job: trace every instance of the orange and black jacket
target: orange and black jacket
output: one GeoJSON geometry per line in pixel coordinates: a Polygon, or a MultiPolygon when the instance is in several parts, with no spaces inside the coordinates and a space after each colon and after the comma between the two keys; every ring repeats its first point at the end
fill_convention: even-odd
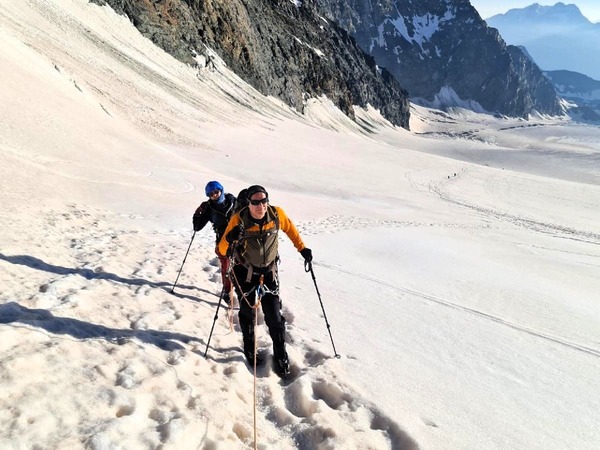
{"type": "Polygon", "coordinates": [[[240,241],[236,250],[237,256],[242,264],[258,267],[268,267],[275,261],[278,255],[278,230],[284,231],[299,252],[303,250],[305,246],[295,226],[287,216],[282,208],[275,206],[269,206],[264,221],[261,226],[252,220],[247,206],[232,216],[218,245],[219,254],[227,255],[231,244],[226,239],[229,232],[237,226],[241,225],[243,237],[240,241]]]}

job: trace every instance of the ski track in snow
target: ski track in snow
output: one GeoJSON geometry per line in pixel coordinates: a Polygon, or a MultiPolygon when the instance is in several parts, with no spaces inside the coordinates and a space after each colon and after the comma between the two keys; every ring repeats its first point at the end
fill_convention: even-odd
{"type": "Polygon", "coordinates": [[[570,348],[579,351],[598,357],[600,357],[600,349],[596,349],[572,342],[544,333],[532,329],[506,320],[479,310],[467,307],[435,296],[393,284],[369,275],[350,270],[337,266],[319,262],[314,265],[339,272],[344,273],[372,281],[378,284],[386,286],[409,295],[415,297],[441,305],[466,312],[511,328],[570,348]]]}
{"type": "MultiPolygon", "coordinates": [[[[11,283],[0,296],[0,335],[10,340],[10,328],[18,328],[36,343],[34,352],[24,354],[17,343],[3,354],[0,376],[6,389],[19,393],[3,416],[9,434],[19,435],[21,443],[42,441],[51,447],[84,447],[98,450],[118,443],[126,448],[135,438],[157,447],[171,442],[188,426],[195,427],[200,438],[215,427],[228,436],[230,446],[241,449],[253,442],[252,376],[241,353],[241,339],[236,314],[232,314],[233,332],[227,315],[221,309],[211,341],[207,359],[203,357],[221,286],[212,232],[198,233],[173,296],[170,290],[190,241],[185,232],[151,233],[111,225],[119,221],[102,211],[89,211],[72,204],[67,212],[49,211],[43,222],[50,248],[64,248],[63,255],[38,257],[33,249],[31,254],[0,254],[0,264],[10,272],[11,283]],[[73,405],[73,411],[58,413],[44,396],[42,380],[51,376],[57,389],[76,390],[74,398],[89,397],[90,405],[73,405]],[[137,417],[148,422],[143,436],[118,437],[118,420],[137,417]],[[51,435],[27,438],[24,421],[51,421],[51,435]],[[18,366],[31,361],[40,370],[24,372],[19,380],[7,376],[18,366]],[[223,402],[231,404],[227,418],[210,410],[210,405],[223,402]],[[202,389],[203,376],[219,383],[220,389],[202,389]],[[136,267],[121,266],[120,259],[125,253],[130,261],[135,253],[136,267]],[[162,394],[165,385],[176,385],[176,396],[162,394]],[[96,310],[99,301],[106,313],[102,318],[88,313],[96,310]],[[19,299],[10,292],[22,292],[25,285],[31,297],[19,299]],[[95,421],[99,411],[116,420],[95,421]],[[80,359],[75,353],[84,351],[96,357],[80,359]],[[76,433],[70,433],[64,421],[79,427],[76,433]],[[29,406],[34,403],[40,415],[31,415],[29,406]],[[63,357],[64,364],[46,363],[63,357]]],[[[313,347],[310,342],[296,342],[288,347],[291,363],[291,379],[280,381],[272,371],[269,359],[258,371],[258,442],[282,448],[306,448],[313,441],[325,442],[330,437],[343,446],[345,436],[352,436],[352,442],[363,442],[366,448],[414,449],[418,446],[394,421],[335,374],[342,369],[341,363],[313,347]],[[281,436],[277,442],[261,442],[261,436],[281,436]]],[[[321,230],[329,231],[366,224],[351,218],[324,221],[321,230]]],[[[259,348],[270,350],[271,343],[265,325],[259,325],[259,348]]],[[[289,335],[294,336],[294,312],[285,310],[289,335]]],[[[201,448],[213,448],[216,443],[204,436],[201,448]]],[[[120,217],[135,222],[139,217],[120,217]]]]}
{"type": "MultiPolygon", "coordinates": [[[[460,173],[422,186],[408,175],[412,187],[421,191],[426,191],[438,198],[449,203],[470,209],[482,214],[488,219],[493,219],[505,222],[509,222],[532,231],[549,234],[555,237],[580,241],[593,244],[600,245],[600,234],[550,223],[546,223],[469,203],[454,197],[446,191],[445,186],[464,174],[460,173]]],[[[320,262],[314,262],[315,266],[324,267],[328,269],[362,278],[383,285],[412,296],[441,305],[466,312],[511,328],[570,348],[593,356],[600,357],[600,350],[576,343],[511,322],[499,317],[428,294],[392,284],[361,272],[356,272],[342,267],[320,262]]],[[[376,220],[360,217],[331,216],[326,218],[299,223],[297,227],[303,236],[337,232],[372,227],[395,228],[418,227],[431,227],[473,229],[493,228],[493,225],[472,223],[462,224],[435,222],[423,222],[376,220]]],[[[509,194],[512,188],[510,183],[505,179],[487,178],[484,187],[490,194],[494,194],[501,190],[505,195],[509,194]]]]}
{"type": "Polygon", "coordinates": [[[402,221],[386,220],[379,220],[362,217],[355,217],[335,215],[321,219],[301,222],[295,225],[303,237],[325,233],[336,233],[342,231],[346,231],[380,227],[387,228],[431,227],[448,228],[475,229],[490,228],[489,224],[469,224],[434,222],[402,221]]]}
{"type": "MultiPolygon", "coordinates": [[[[430,192],[442,200],[480,213],[488,218],[510,223],[529,230],[546,234],[557,237],[579,241],[596,245],[600,245],[600,234],[591,231],[576,229],[572,227],[551,223],[541,222],[530,218],[518,216],[497,210],[470,203],[449,194],[444,187],[455,179],[450,178],[429,184],[428,188],[430,192]]],[[[486,180],[485,190],[493,191],[497,189],[496,182],[497,178],[491,179],[486,180]]],[[[510,193],[511,188],[509,182],[505,181],[504,189],[510,193]]]]}

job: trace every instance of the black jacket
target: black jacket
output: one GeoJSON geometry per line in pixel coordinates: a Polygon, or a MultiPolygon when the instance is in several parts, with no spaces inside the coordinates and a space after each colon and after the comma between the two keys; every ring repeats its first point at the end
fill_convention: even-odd
{"type": "Polygon", "coordinates": [[[226,228],[230,218],[233,213],[236,200],[234,194],[226,193],[224,203],[219,204],[211,200],[205,201],[198,207],[193,216],[193,226],[195,231],[199,231],[205,227],[208,222],[211,222],[216,235],[216,242],[218,243],[226,228]]]}

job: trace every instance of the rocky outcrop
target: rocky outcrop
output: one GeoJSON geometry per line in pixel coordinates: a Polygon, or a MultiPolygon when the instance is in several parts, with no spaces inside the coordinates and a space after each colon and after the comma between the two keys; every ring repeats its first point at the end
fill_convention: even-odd
{"type": "Polygon", "coordinates": [[[563,98],[568,100],[567,111],[569,115],[575,119],[596,124],[600,123],[600,82],[580,73],[563,70],[558,71],[548,71],[544,73],[553,84],[558,94],[563,98]]]}
{"type": "Polygon", "coordinates": [[[543,114],[560,115],[563,111],[553,87],[543,75],[540,69],[533,63],[516,47],[506,45],[496,30],[487,26],[468,0],[421,0],[417,2],[409,0],[322,0],[320,4],[326,17],[336,21],[355,38],[363,50],[372,55],[378,64],[387,68],[409,92],[413,99],[427,103],[438,99],[440,93],[450,91],[454,93],[467,104],[478,104],[485,110],[511,116],[526,116],[535,111],[543,114]]]}
{"type": "Polygon", "coordinates": [[[278,97],[299,111],[303,111],[307,97],[328,96],[347,116],[354,117],[353,105],[365,107],[369,104],[378,109],[391,123],[408,129],[409,115],[408,94],[390,73],[377,67],[374,59],[363,52],[345,30],[318,14],[314,0],[296,1],[278,0],[89,0],[99,4],[108,4],[119,13],[127,15],[140,32],[166,51],[182,61],[195,64],[194,54],[204,54],[207,47],[215,51],[233,71],[263,94],[278,97]]]}

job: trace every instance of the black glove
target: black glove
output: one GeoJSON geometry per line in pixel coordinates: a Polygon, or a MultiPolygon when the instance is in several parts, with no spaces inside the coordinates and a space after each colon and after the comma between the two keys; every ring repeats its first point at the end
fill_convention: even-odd
{"type": "Polygon", "coordinates": [[[242,232],[242,228],[238,225],[231,229],[231,230],[226,236],[226,238],[227,242],[232,243],[239,240],[242,232]]]}
{"type": "Polygon", "coordinates": [[[194,215],[193,218],[193,227],[194,231],[200,231],[202,228],[200,221],[200,216],[196,215],[194,215]]]}
{"type": "Polygon", "coordinates": [[[310,263],[311,262],[313,258],[311,249],[307,248],[304,248],[304,249],[300,251],[300,253],[305,260],[305,261],[310,263]]]}

